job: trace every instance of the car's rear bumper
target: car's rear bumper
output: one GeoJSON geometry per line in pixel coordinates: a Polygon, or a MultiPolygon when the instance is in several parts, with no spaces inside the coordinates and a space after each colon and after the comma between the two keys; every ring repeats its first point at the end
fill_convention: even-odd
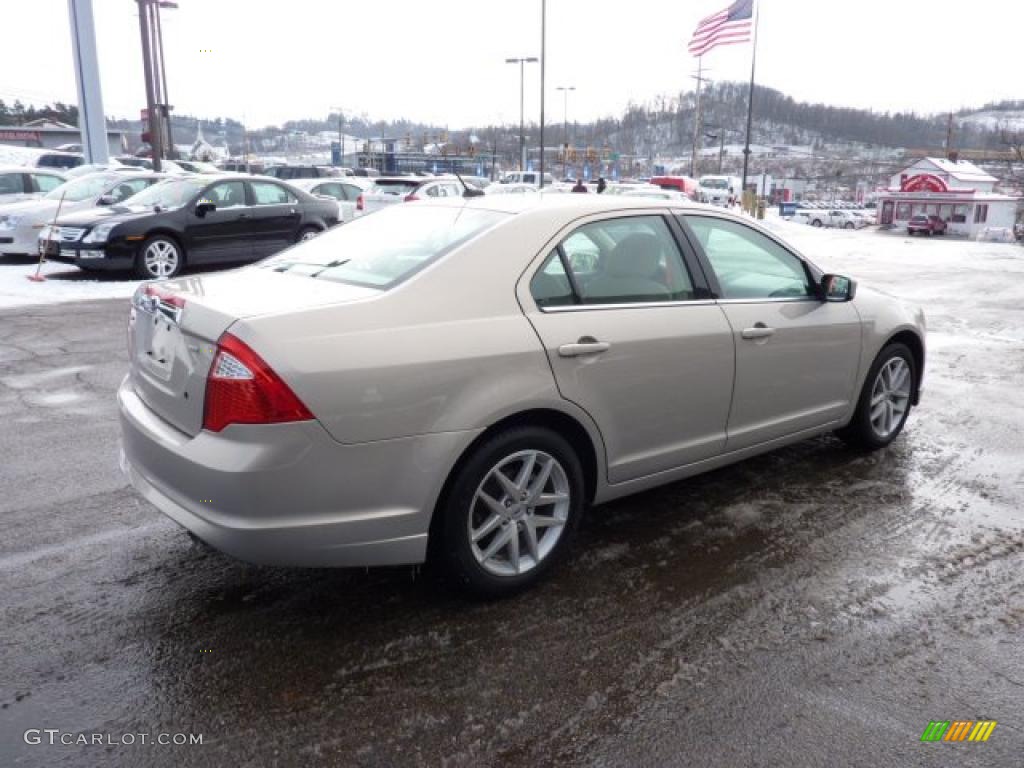
{"type": "Polygon", "coordinates": [[[233,425],[218,433],[203,431],[191,438],[162,420],[138,397],[127,377],[117,392],[123,440],[120,465],[134,487],[157,508],[208,543],[227,554],[258,564],[301,566],[369,566],[419,563],[425,559],[428,531],[433,508],[450,467],[477,432],[450,432],[350,445],[338,443],[315,421],[268,425],[233,425]]]}

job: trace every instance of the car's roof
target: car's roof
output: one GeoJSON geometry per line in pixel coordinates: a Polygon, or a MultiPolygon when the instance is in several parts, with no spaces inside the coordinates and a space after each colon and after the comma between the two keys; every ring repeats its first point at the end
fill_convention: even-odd
{"type": "Polygon", "coordinates": [[[59,176],[63,177],[64,173],[60,170],[56,168],[15,165],[6,165],[0,165],[0,173],[39,173],[59,176]]]}
{"type": "Polygon", "coordinates": [[[685,197],[670,199],[622,195],[586,194],[541,191],[532,195],[494,194],[460,198],[457,204],[450,198],[439,201],[424,201],[418,204],[441,206],[459,205],[469,209],[483,209],[515,214],[519,214],[535,210],[555,210],[572,209],[580,215],[584,215],[612,210],[626,210],[660,208],[676,210],[681,209],[721,212],[720,208],[692,201],[685,197]]]}

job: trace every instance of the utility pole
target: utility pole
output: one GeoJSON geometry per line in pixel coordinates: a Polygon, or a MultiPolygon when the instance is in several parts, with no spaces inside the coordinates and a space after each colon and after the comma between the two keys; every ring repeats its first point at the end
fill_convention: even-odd
{"type": "Polygon", "coordinates": [[[152,151],[153,167],[155,171],[161,171],[161,159],[165,153],[169,156],[174,154],[169,117],[170,107],[168,103],[161,28],[159,12],[161,8],[178,8],[177,3],[170,0],[136,0],[139,12],[140,30],[142,45],[147,104],[147,116],[149,140],[152,151]]]}
{"type": "Polygon", "coordinates": [[[345,144],[343,130],[343,124],[344,120],[342,107],[334,106],[330,108],[337,111],[338,115],[338,130],[339,142],[340,160],[339,165],[344,167],[345,144]]]}
{"type": "Polygon", "coordinates": [[[702,121],[701,108],[701,94],[703,81],[702,56],[698,56],[698,72],[695,78],[697,82],[694,135],[690,177],[697,179],[699,170],[699,159],[701,128],[702,121]]]}
{"type": "Polygon", "coordinates": [[[545,75],[546,53],[546,0],[541,0],[541,43],[540,82],[540,124],[539,128],[540,150],[539,173],[539,187],[542,191],[544,184],[545,158],[545,75]]]}
{"type": "Polygon", "coordinates": [[[509,64],[519,64],[520,68],[520,146],[519,171],[525,170],[526,160],[524,111],[525,107],[525,94],[524,87],[525,63],[535,63],[539,60],[535,57],[515,57],[504,60],[509,64]]]}

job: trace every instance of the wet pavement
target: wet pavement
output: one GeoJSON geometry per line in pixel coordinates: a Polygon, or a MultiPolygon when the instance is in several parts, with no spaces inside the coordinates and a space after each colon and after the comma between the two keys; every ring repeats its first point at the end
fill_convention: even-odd
{"type": "MultiPolygon", "coordinates": [[[[101,301],[8,310],[0,314],[0,766],[403,766],[408,765],[1017,766],[1024,747],[1024,329],[1021,250],[990,245],[974,271],[936,249],[928,271],[912,260],[875,277],[907,283],[929,313],[931,345],[925,398],[902,437],[887,450],[865,456],[825,437],[590,511],[571,559],[542,587],[516,598],[491,604],[467,601],[423,570],[328,571],[255,568],[205,549],[126,488],[118,472],[114,391],[125,369],[125,302],[101,301]],[[930,720],[998,720],[987,744],[919,742],[930,720]],[[135,736],[136,744],[59,746],[25,744],[26,728],[135,736]],[[202,734],[202,745],[141,745],[140,733],[202,734]]],[[[860,272],[877,269],[866,254],[860,272]]]]}

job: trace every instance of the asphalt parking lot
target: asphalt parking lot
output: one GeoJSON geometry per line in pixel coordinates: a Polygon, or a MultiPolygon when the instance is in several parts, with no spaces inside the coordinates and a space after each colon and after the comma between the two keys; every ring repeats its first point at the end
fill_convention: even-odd
{"type": "Polygon", "coordinates": [[[974,265],[952,258],[928,269],[909,261],[898,275],[929,312],[930,348],[925,397],[903,436],[883,452],[864,456],[826,437],[590,511],[570,562],[537,590],[500,603],[475,603],[453,593],[428,570],[323,571],[256,568],[204,549],[128,489],[117,470],[117,428],[113,393],[125,369],[124,299],[0,310],[0,764],[16,766],[431,765],[1018,766],[1024,742],[1024,578],[1024,346],[1020,334],[1024,288],[1009,245],[974,265]],[[26,744],[26,729],[55,729],[72,733],[202,733],[201,746],[26,744]],[[997,720],[987,743],[920,743],[929,720],[997,720]]]}

